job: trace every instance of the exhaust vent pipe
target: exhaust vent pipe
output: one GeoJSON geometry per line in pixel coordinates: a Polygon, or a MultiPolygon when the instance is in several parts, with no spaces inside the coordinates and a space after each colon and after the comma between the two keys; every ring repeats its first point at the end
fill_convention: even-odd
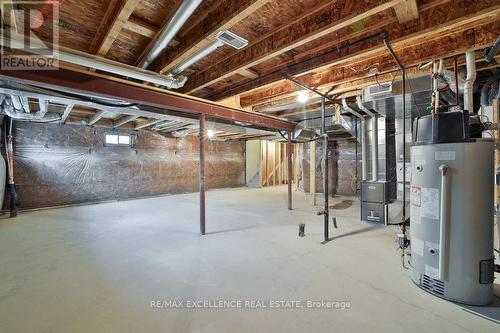
{"type": "Polygon", "coordinates": [[[465,53],[466,61],[467,75],[464,87],[464,110],[466,110],[470,113],[474,113],[473,93],[473,89],[476,78],[476,70],[475,57],[474,52],[469,51],[465,53]]]}
{"type": "MultiPolygon", "coordinates": [[[[357,104],[360,109],[371,117],[372,121],[372,164],[373,176],[372,180],[375,182],[378,181],[378,126],[377,115],[364,106],[362,102],[361,96],[357,96],[357,104]]],[[[365,141],[364,140],[362,149],[365,150],[366,157],[365,155],[363,162],[363,168],[365,168],[365,162],[367,159],[367,153],[365,145],[366,141],[365,141]]],[[[366,140],[366,132],[364,127],[363,132],[366,140]]],[[[363,171],[367,173],[367,169],[363,171]]],[[[366,176],[364,180],[368,177],[366,176]]]]}

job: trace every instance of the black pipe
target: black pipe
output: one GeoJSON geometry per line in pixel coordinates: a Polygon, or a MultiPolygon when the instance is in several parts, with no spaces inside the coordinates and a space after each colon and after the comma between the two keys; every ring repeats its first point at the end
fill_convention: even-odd
{"type": "Polygon", "coordinates": [[[329,241],[329,179],[329,175],[328,150],[328,136],[326,130],[326,118],[325,97],[322,97],[321,102],[322,121],[322,125],[321,134],[323,135],[324,139],[323,155],[324,163],[323,177],[324,183],[324,241],[327,242],[329,241]]]}
{"type": "MultiPolygon", "coordinates": [[[[289,75],[300,69],[304,65],[317,60],[325,57],[332,54],[339,53],[352,47],[360,44],[364,43],[373,39],[380,38],[386,39],[388,35],[387,31],[384,30],[375,34],[362,38],[353,42],[348,43],[344,45],[321,54],[298,62],[288,66],[282,69],[277,70],[259,77],[242,83],[225,90],[224,89],[224,93],[227,93],[237,89],[243,88],[249,85],[254,83],[259,82],[269,77],[276,76],[281,76],[281,77],[289,75]]],[[[218,93],[210,95],[206,99],[213,99],[218,93]]]]}
{"type": "Polygon", "coordinates": [[[397,56],[390,44],[388,38],[384,38],[384,44],[396,62],[402,73],[403,77],[402,84],[403,84],[402,99],[403,103],[402,107],[403,133],[403,207],[401,223],[403,227],[403,234],[406,230],[405,224],[407,220],[406,213],[406,156],[407,158],[406,149],[406,79],[407,81],[406,73],[406,69],[397,56]]]}
{"type": "Polygon", "coordinates": [[[334,99],[332,98],[327,95],[322,93],[315,89],[307,86],[303,84],[297,80],[288,75],[285,75],[284,78],[290,81],[302,89],[310,91],[318,95],[324,99],[328,99],[329,101],[339,103],[334,99]]]}

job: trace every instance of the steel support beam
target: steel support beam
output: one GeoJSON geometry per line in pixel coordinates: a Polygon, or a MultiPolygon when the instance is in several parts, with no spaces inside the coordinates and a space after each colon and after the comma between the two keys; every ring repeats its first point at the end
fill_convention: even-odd
{"type": "Polygon", "coordinates": [[[200,231],[201,235],[206,235],[206,228],[205,199],[205,160],[206,138],[206,132],[205,134],[206,126],[206,118],[205,114],[200,114],[199,139],[199,183],[200,205],[200,231]]]}
{"type": "Polygon", "coordinates": [[[189,96],[134,83],[110,77],[106,77],[94,73],[90,74],[67,69],[60,69],[56,71],[20,71],[0,70],[0,79],[14,81],[40,87],[66,91],[87,95],[117,99],[133,103],[160,108],[157,113],[161,115],[176,111],[196,115],[203,114],[214,118],[243,123],[267,129],[291,131],[296,127],[295,123],[267,115],[254,113],[189,96]]]}

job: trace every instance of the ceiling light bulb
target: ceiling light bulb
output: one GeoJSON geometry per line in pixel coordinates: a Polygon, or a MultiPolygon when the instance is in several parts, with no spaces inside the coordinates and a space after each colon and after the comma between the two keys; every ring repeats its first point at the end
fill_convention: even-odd
{"type": "Polygon", "coordinates": [[[212,130],[208,130],[207,132],[207,136],[210,140],[211,139],[215,136],[215,132],[212,130]]]}
{"type": "Polygon", "coordinates": [[[309,93],[306,91],[301,91],[297,96],[297,101],[302,104],[304,104],[308,102],[309,100],[309,93]]]}

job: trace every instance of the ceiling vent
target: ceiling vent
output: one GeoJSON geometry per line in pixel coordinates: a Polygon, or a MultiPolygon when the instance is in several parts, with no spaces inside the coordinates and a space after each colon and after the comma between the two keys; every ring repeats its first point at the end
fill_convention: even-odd
{"type": "Polygon", "coordinates": [[[240,50],[248,45],[248,41],[245,39],[227,30],[219,32],[216,36],[216,39],[227,45],[231,46],[236,49],[240,50]]]}
{"type": "Polygon", "coordinates": [[[393,87],[392,83],[389,82],[381,84],[375,85],[373,85],[368,87],[368,95],[372,97],[388,93],[392,93],[393,89],[393,87]]]}

